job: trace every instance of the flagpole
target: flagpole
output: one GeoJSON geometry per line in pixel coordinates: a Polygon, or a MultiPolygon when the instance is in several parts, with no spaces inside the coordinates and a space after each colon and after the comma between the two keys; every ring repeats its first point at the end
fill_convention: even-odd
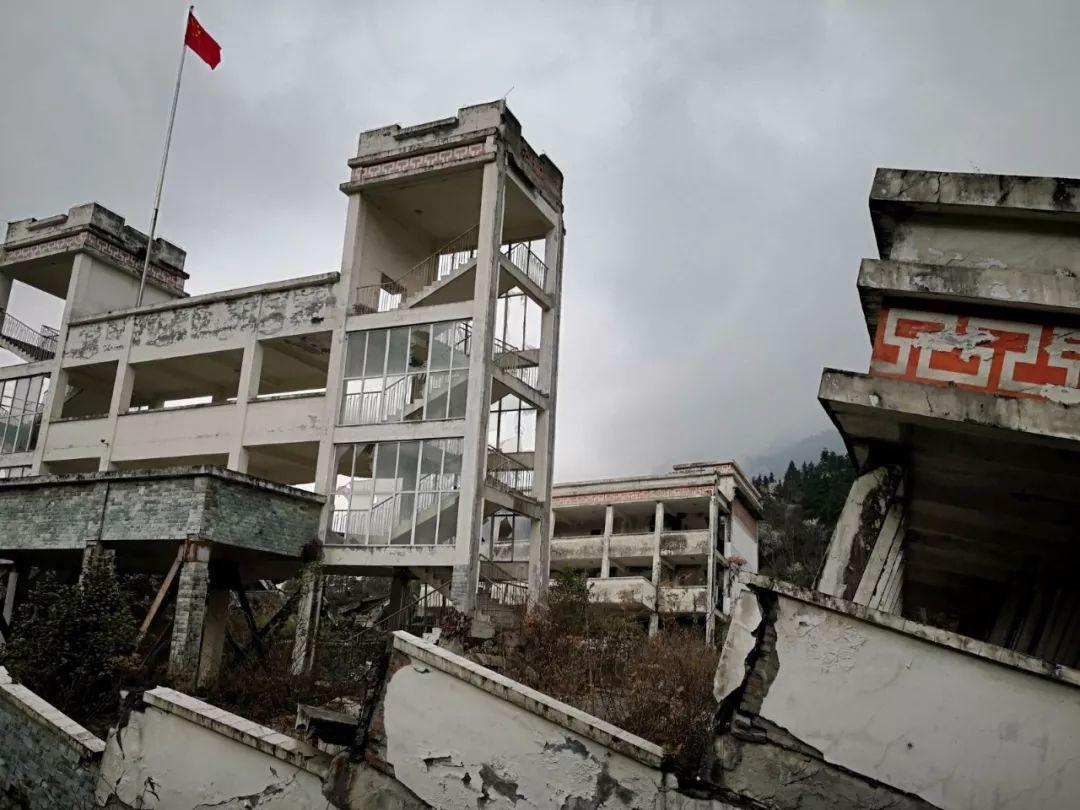
{"type": "Polygon", "coordinates": [[[194,5],[191,5],[185,23],[185,33],[182,42],[182,51],[176,81],[167,131],[152,213],[148,241],[136,304],[136,308],[142,305],[143,297],[150,264],[162,192],[181,84],[182,73],[186,56],[187,46],[187,21],[193,12],[194,5]]]}

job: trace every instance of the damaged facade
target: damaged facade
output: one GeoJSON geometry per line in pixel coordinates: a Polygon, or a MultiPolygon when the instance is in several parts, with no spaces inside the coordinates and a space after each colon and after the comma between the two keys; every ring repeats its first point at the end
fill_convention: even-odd
{"type": "MultiPolygon", "coordinates": [[[[712,643],[720,616],[727,613],[737,581],[733,575],[736,570],[758,571],[757,524],[761,516],[761,499],[753,485],[734,462],[678,464],[672,473],[656,476],[623,477],[555,485],[553,492],[553,533],[550,544],[551,570],[585,572],[592,600],[648,618],[651,633],[655,633],[662,619],[704,626],[705,638],[712,643]]],[[[509,542],[496,542],[496,560],[507,560],[516,551],[509,542]]]]}
{"type": "Polygon", "coordinates": [[[1066,180],[879,169],[869,201],[881,258],[863,260],[857,281],[873,352],[868,374],[825,370],[818,397],[843,436],[858,473],[832,537],[815,593],[750,575],[735,608],[714,687],[721,705],[714,760],[706,769],[708,780],[770,808],[821,807],[1070,808],[1080,792],[1080,593],[1071,574],[1077,560],[1075,517],[1080,501],[1080,415],[1076,398],[1080,356],[1080,182],[1066,180]]]}
{"type": "MultiPolygon", "coordinates": [[[[55,216],[11,223],[0,251],[0,346],[25,362],[0,369],[0,558],[8,569],[3,631],[33,566],[78,573],[88,553],[111,552],[122,570],[164,574],[179,596],[172,669],[191,673],[210,638],[219,644],[221,607],[229,592],[261,578],[296,576],[303,558],[321,557],[322,572],[418,578],[469,614],[476,609],[482,578],[481,535],[496,516],[511,518],[529,551],[512,572],[534,602],[548,585],[547,548],[562,266],[562,175],[548,158],[533,151],[504,101],[463,108],[451,117],[405,128],[395,125],[362,133],[347,183],[348,210],[341,271],[198,296],[185,295],[184,251],[155,239],[143,306],[134,306],[148,239],[111,211],[92,203],[55,216]],[[9,313],[13,281],[61,298],[64,313],[58,330],[34,330],[9,313]],[[209,499],[182,514],[175,492],[193,487],[209,499]]],[[[296,669],[308,668],[319,614],[320,577],[307,577],[297,636],[296,669]]],[[[199,680],[212,679],[216,667],[205,664],[199,680]]]]}

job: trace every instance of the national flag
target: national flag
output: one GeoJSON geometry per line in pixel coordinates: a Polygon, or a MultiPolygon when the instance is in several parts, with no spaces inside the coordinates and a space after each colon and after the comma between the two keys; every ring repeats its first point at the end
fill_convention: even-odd
{"type": "Polygon", "coordinates": [[[185,40],[185,44],[209,65],[212,70],[221,62],[221,49],[219,45],[200,24],[194,16],[193,12],[189,11],[185,40]]]}

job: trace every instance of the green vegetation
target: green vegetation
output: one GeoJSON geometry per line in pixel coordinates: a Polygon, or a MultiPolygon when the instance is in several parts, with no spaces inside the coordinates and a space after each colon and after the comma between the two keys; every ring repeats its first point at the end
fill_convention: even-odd
{"type": "Polygon", "coordinates": [[[817,463],[805,463],[799,468],[792,461],[779,481],[772,474],[755,478],[754,482],[763,495],[764,519],[759,532],[760,569],[762,573],[805,587],[812,587],[820,569],[829,539],[854,478],[853,468],[845,455],[823,450],[817,463]]]}

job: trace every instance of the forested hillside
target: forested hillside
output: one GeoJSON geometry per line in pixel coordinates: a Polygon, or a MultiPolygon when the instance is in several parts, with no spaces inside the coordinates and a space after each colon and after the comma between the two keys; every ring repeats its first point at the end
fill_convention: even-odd
{"type": "Polygon", "coordinates": [[[771,474],[755,478],[754,482],[763,496],[764,518],[759,531],[760,557],[759,565],[761,572],[804,587],[812,587],[820,567],[830,535],[841,510],[854,476],[854,471],[846,455],[823,449],[818,461],[797,466],[791,461],[780,479],[771,474]]]}

